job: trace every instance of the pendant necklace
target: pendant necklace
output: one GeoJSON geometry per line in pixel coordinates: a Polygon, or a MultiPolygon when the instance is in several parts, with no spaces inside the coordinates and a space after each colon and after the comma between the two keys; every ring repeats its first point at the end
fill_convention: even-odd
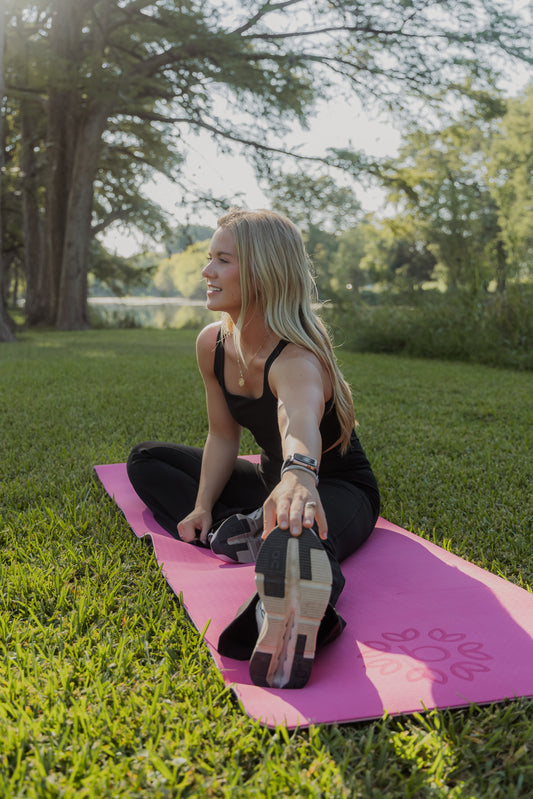
{"type": "Polygon", "coordinates": [[[244,387],[245,383],[245,379],[243,369],[243,367],[246,372],[249,366],[255,359],[264,346],[268,338],[268,331],[262,343],[259,348],[256,352],[250,359],[247,366],[243,355],[244,364],[241,364],[241,360],[236,350],[237,362],[240,376],[238,382],[239,387],[244,387]]]}

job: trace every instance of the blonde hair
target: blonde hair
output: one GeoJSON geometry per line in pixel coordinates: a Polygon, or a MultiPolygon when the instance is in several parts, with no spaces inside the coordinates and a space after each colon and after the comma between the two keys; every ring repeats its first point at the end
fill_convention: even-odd
{"type": "Polygon", "coordinates": [[[299,229],[286,217],[271,211],[247,211],[233,208],[218,220],[218,227],[233,233],[239,266],[242,305],[236,326],[228,314],[222,314],[222,335],[233,334],[236,349],[240,353],[240,331],[253,305],[263,315],[266,325],[280,338],[300,346],[314,353],[326,370],[332,383],[334,404],[341,428],[341,450],[347,450],[355,422],[351,391],[338,366],[327,329],[312,307],[318,298],[310,261],[299,229]]]}

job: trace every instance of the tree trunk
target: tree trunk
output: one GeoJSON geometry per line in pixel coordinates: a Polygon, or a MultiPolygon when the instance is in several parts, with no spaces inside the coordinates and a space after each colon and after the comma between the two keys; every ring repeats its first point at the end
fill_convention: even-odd
{"type": "Polygon", "coordinates": [[[28,324],[37,325],[47,322],[46,286],[44,240],[38,193],[40,184],[35,154],[36,134],[41,109],[36,106],[22,103],[20,111],[21,133],[21,151],[20,160],[23,177],[22,186],[22,197],[24,252],[26,287],[25,313],[28,324]]]}
{"type": "MultiPolygon", "coordinates": [[[[13,332],[14,324],[9,315],[6,308],[4,296],[4,265],[2,247],[0,246],[0,342],[11,342],[15,340],[15,337],[13,332]]],[[[3,239],[2,234],[2,219],[0,213],[0,243],[1,245],[3,239]]]]}
{"type": "Polygon", "coordinates": [[[94,184],[97,171],[101,146],[101,139],[110,109],[104,106],[94,107],[90,106],[80,127],[74,159],[71,188],[67,210],[63,253],[57,310],[56,327],[62,330],[87,329],[89,325],[87,298],[88,291],[87,280],[89,248],[92,234],[91,230],[94,184]]]}
{"type": "Polygon", "coordinates": [[[67,212],[72,184],[72,176],[75,149],[82,110],[78,86],[78,63],[80,55],[79,33],[81,26],[81,4],[63,0],[55,0],[53,9],[50,42],[57,61],[57,68],[62,69],[62,80],[58,81],[55,74],[49,88],[47,126],[47,161],[45,229],[44,240],[46,280],[42,288],[45,311],[41,321],[50,325],[56,324],[65,243],[67,212]]]}
{"type": "Polygon", "coordinates": [[[46,280],[43,293],[46,306],[46,323],[52,325],[56,324],[66,229],[67,212],[72,184],[72,176],[75,143],[77,138],[79,113],[78,100],[74,92],[55,91],[51,93],[49,104],[47,152],[47,186],[46,193],[47,201],[45,225],[46,280]]]}
{"type": "MultiPolygon", "coordinates": [[[[12,324],[5,305],[4,296],[4,273],[3,250],[3,222],[0,203],[0,342],[14,341],[14,337],[12,330],[12,324]]],[[[5,12],[1,9],[0,16],[0,198],[1,196],[1,181],[2,169],[4,161],[3,128],[4,85],[3,66],[4,32],[5,12]]]]}

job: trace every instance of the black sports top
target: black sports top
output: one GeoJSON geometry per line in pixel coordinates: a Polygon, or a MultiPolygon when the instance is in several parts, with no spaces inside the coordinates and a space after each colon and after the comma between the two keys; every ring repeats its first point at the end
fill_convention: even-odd
{"type": "MultiPolygon", "coordinates": [[[[214,373],[220,385],[232,416],[236,422],[250,431],[258,444],[262,449],[261,468],[265,482],[272,487],[279,481],[283,457],[281,439],[278,423],[278,401],[269,387],[268,376],[273,362],[287,345],[287,341],[281,340],[267,358],[264,371],[263,392],[260,398],[255,399],[231,393],[226,388],[224,376],[225,353],[220,331],[218,332],[214,360],[214,373]]],[[[333,400],[328,400],[319,428],[322,439],[322,456],[320,466],[320,477],[337,477],[357,484],[370,495],[370,499],[380,500],[376,482],[369,463],[354,430],[348,452],[342,455],[337,444],[341,435],[341,430],[334,405],[333,400]]]]}

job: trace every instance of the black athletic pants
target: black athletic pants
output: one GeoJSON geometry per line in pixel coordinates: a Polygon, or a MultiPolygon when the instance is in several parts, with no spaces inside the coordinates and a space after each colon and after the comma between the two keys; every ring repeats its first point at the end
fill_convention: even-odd
{"type": "MultiPolygon", "coordinates": [[[[190,446],[156,442],[146,442],[136,445],[130,454],[127,465],[129,478],[136,492],[151,511],[160,525],[178,539],[177,524],[193,510],[196,500],[203,450],[190,446]]],[[[330,561],[333,577],[331,603],[334,607],[345,583],[339,564],[361,546],[371,533],[376,523],[377,513],[366,493],[360,488],[345,480],[320,478],[318,490],[325,511],[328,524],[328,539],[323,543],[330,561]]],[[[246,513],[261,507],[271,490],[263,482],[258,465],[243,459],[238,459],[234,470],[213,510],[213,523],[219,521],[235,513],[246,513]]]]}

